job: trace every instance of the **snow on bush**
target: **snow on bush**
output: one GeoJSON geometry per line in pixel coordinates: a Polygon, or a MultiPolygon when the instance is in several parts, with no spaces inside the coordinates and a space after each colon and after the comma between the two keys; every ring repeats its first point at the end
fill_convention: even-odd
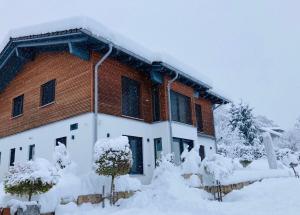
{"type": "Polygon", "coordinates": [[[35,201],[31,201],[27,202],[21,201],[14,199],[12,199],[8,201],[5,205],[5,207],[6,207],[10,208],[10,212],[11,214],[15,214],[20,207],[23,210],[21,211],[25,211],[27,210],[27,206],[30,205],[35,205],[39,204],[35,201]]]}
{"type": "Polygon", "coordinates": [[[288,148],[283,148],[285,149],[277,149],[276,152],[277,160],[281,161],[285,166],[289,167],[291,163],[296,164],[300,164],[300,153],[292,151],[292,150],[288,148]]]}
{"type": "Polygon", "coordinates": [[[114,179],[119,176],[128,174],[130,170],[132,163],[132,155],[128,141],[128,137],[123,136],[113,139],[102,139],[98,141],[95,145],[94,152],[94,158],[95,162],[94,165],[96,174],[107,176],[111,176],[112,180],[111,187],[111,196],[114,192],[114,179]]]}
{"type": "Polygon", "coordinates": [[[201,169],[201,174],[205,176],[212,176],[213,179],[216,180],[220,181],[222,178],[226,178],[232,174],[233,174],[234,170],[236,166],[235,162],[231,159],[230,159],[218,154],[214,154],[205,158],[202,162],[201,169]]]}
{"type": "Polygon", "coordinates": [[[15,163],[15,166],[10,167],[8,172],[4,179],[5,192],[21,196],[27,195],[30,202],[33,195],[44,193],[51,189],[57,182],[57,171],[48,161],[44,159],[39,158],[34,161],[30,161],[23,163],[15,163]]]}
{"type": "Polygon", "coordinates": [[[181,157],[183,161],[181,165],[183,175],[184,174],[197,174],[200,172],[201,158],[199,155],[198,151],[199,149],[199,145],[198,147],[194,146],[196,147],[192,148],[189,152],[186,148],[183,152],[181,156],[181,157]]]}
{"type": "Polygon", "coordinates": [[[55,163],[56,168],[59,169],[63,169],[70,165],[72,162],[70,158],[69,154],[64,144],[59,143],[55,148],[54,154],[53,155],[53,159],[55,163]]]}

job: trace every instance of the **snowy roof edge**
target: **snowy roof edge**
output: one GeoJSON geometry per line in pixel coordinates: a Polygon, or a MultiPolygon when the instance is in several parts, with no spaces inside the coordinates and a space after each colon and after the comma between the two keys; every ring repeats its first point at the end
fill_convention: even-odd
{"type": "Polygon", "coordinates": [[[64,31],[68,29],[80,29],[84,32],[104,42],[108,43],[112,43],[114,46],[123,50],[129,54],[135,56],[140,59],[146,62],[150,63],[159,61],[163,63],[167,67],[174,69],[187,78],[199,83],[199,84],[208,88],[210,93],[214,95],[223,99],[227,102],[232,102],[224,96],[222,96],[212,91],[212,84],[210,80],[206,77],[201,74],[196,70],[185,65],[174,58],[165,54],[160,53],[151,51],[140,45],[131,40],[130,39],[110,30],[105,26],[88,17],[73,17],[68,19],[57,20],[52,22],[44,23],[23,28],[15,29],[10,31],[7,36],[0,45],[0,51],[2,52],[13,38],[24,37],[31,35],[35,35],[46,34],[51,32],[64,31]]]}

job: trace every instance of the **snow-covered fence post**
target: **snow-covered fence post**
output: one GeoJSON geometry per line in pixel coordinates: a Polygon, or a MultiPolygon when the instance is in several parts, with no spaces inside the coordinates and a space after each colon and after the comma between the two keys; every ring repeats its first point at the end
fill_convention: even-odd
{"type": "Polygon", "coordinates": [[[127,174],[129,173],[132,163],[132,155],[127,137],[123,136],[115,139],[102,139],[96,142],[94,150],[95,170],[97,174],[111,177],[111,202],[113,205],[114,201],[112,198],[114,194],[114,181],[116,177],[127,174]]]}
{"type": "Polygon", "coordinates": [[[278,168],[277,163],[277,161],[275,153],[273,146],[273,142],[270,134],[266,132],[262,134],[263,138],[263,142],[265,147],[266,153],[267,156],[270,169],[276,169],[278,168]]]}

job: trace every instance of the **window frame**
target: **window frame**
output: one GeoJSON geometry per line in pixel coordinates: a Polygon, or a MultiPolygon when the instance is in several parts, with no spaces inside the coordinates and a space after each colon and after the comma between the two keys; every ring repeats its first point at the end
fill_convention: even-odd
{"type": "Polygon", "coordinates": [[[31,144],[30,146],[29,144],[28,153],[28,160],[31,161],[29,160],[34,160],[35,158],[35,144],[31,144]]]}
{"type": "Polygon", "coordinates": [[[15,162],[16,156],[16,148],[11,148],[10,151],[9,164],[10,168],[12,165],[13,167],[15,162]],[[12,156],[13,158],[13,163],[12,160],[12,156]],[[14,152],[13,154],[11,153],[14,152]]]}
{"type": "Polygon", "coordinates": [[[199,104],[195,104],[195,109],[196,121],[197,131],[198,133],[202,133],[204,132],[203,119],[202,106],[199,104]],[[200,122],[200,126],[199,124],[200,122]]]}
{"type": "Polygon", "coordinates": [[[154,87],[153,85],[151,90],[152,102],[152,118],[153,122],[156,122],[161,120],[161,116],[160,99],[160,89],[158,85],[154,85],[154,87]]]}
{"type": "MultiPolygon", "coordinates": [[[[126,135],[122,135],[128,137],[129,144],[130,146],[131,151],[132,149],[132,145],[130,143],[130,139],[135,139],[141,142],[138,143],[140,147],[139,147],[141,154],[140,153],[141,161],[140,159],[141,164],[136,171],[133,171],[132,166],[129,173],[131,175],[143,175],[144,173],[144,162],[143,145],[143,139],[142,137],[126,135]]],[[[132,152],[132,157],[133,163],[137,161],[134,160],[134,156],[132,152]]]]}
{"type": "Polygon", "coordinates": [[[125,76],[122,76],[121,79],[121,110],[122,116],[130,117],[132,118],[141,119],[141,114],[142,116],[141,109],[141,83],[138,81],[125,76]],[[134,107],[133,104],[130,104],[130,100],[131,102],[133,101],[128,98],[123,98],[127,96],[130,97],[130,95],[126,95],[126,86],[124,85],[129,84],[127,88],[131,87],[130,86],[130,84],[136,84],[137,92],[137,99],[136,97],[138,107],[136,109],[137,113],[133,113],[136,110],[132,110],[132,107],[134,107]],[[125,105],[129,105],[127,106],[125,108],[125,105]]]}
{"type": "Polygon", "coordinates": [[[66,149],[67,147],[67,136],[63,136],[63,137],[56,138],[55,141],[55,146],[58,146],[58,143],[60,143],[64,145],[65,145],[66,149]],[[63,140],[64,141],[59,141],[59,140],[63,140]]]}
{"type": "Polygon", "coordinates": [[[40,86],[40,107],[44,107],[54,103],[56,99],[56,86],[57,82],[56,79],[51,79],[53,80],[50,80],[44,83],[40,86]],[[54,84],[50,86],[53,86],[52,92],[53,94],[51,101],[45,101],[46,99],[44,98],[45,94],[45,90],[44,92],[45,86],[46,88],[48,84],[51,84],[52,83],[54,84]]]}
{"type": "Polygon", "coordinates": [[[23,115],[24,111],[24,94],[22,94],[18,96],[13,98],[12,103],[12,108],[11,117],[14,118],[18,117],[23,115]],[[17,103],[17,99],[18,99],[21,98],[20,105],[20,107],[18,111],[21,111],[17,113],[15,113],[16,108],[15,107],[17,103]]]}
{"type": "Polygon", "coordinates": [[[191,98],[187,96],[172,90],[171,89],[170,97],[171,95],[171,100],[170,98],[171,104],[171,109],[172,121],[174,121],[190,125],[192,125],[192,121],[191,102],[191,98]],[[186,114],[184,118],[182,118],[183,113],[184,114],[186,114]],[[186,103],[179,103],[183,101],[186,101],[186,103]],[[187,111],[183,110],[186,109],[187,109],[187,111]]]}

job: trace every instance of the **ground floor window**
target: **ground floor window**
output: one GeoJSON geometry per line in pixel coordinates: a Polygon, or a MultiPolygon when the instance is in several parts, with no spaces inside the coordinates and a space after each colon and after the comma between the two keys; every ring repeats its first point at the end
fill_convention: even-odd
{"type": "Polygon", "coordinates": [[[143,174],[143,148],[142,144],[143,142],[141,137],[129,136],[127,136],[129,141],[130,148],[132,152],[132,157],[133,161],[131,171],[130,169],[130,174],[143,174]]]}
{"type": "Polygon", "coordinates": [[[67,146],[67,137],[59,137],[61,138],[57,138],[56,141],[56,146],[58,146],[60,144],[64,144],[66,148],[67,146]]]}
{"type": "Polygon", "coordinates": [[[154,150],[155,154],[154,152],[155,158],[155,167],[159,166],[158,165],[158,162],[161,160],[162,156],[162,138],[155,138],[154,141],[154,150]]]}
{"type": "Polygon", "coordinates": [[[180,138],[173,138],[173,143],[171,147],[172,147],[172,152],[174,155],[174,162],[176,165],[180,165],[181,161],[182,163],[181,156],[182,153],[186,148],[189,152],[194,146],[193,140],[184,139],[180,138]]]}
{"type": "Polygon", "coordinates": [[[9,165],[12,166],[14,166],[15,158],[15,148],[12,148],[10,151],[10,161],[9,165]]]}
{"type": "Polygon", "coordinates": [[[33,160],[34,159],[35,151],[35,145],[33,144],[34,145],[30,145],[29,148],[28,160],[33,160]]]}
{"type": "Polygon", "coordinates": [[[199,150],[199,155],[201,158],[201,162],[205,157],[205,146],[204,145],[200,145],[199,150]]]}

